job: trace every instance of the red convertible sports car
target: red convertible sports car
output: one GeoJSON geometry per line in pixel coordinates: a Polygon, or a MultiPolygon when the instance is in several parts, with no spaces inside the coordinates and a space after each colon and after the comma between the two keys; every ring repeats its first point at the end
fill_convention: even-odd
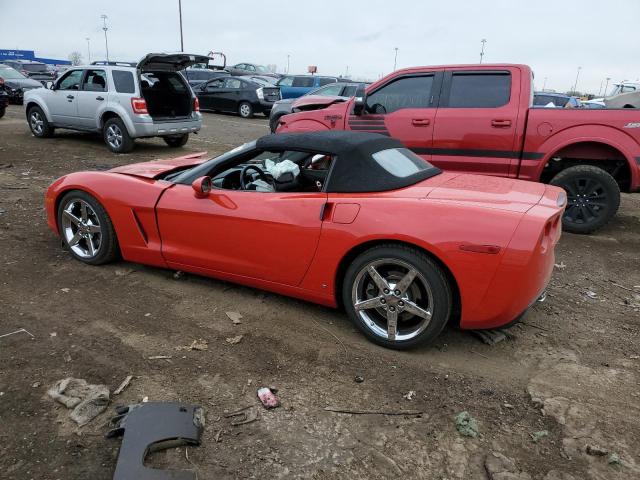
{"type": "Polygon", "coordinates": [[[543,294],[554,265],[554,248],[559,238],[566,194],[557,187],[511,179],[442,172],[404,147],[399,141],[378,134],[330,131],[266,136],[209,160],[203,152],[174,159],[134,164],[100,172],[78,172],[57,179],[45,194],[48,224],[75,258],[88,264],[101,264],[122,256],[125,260],[219,278],[334,307],[342,306],[361,331],[372,341],[389,348],[406,348],[435,338],[450,319],[467,329],[495,328],[515,321],[543,294]]]}

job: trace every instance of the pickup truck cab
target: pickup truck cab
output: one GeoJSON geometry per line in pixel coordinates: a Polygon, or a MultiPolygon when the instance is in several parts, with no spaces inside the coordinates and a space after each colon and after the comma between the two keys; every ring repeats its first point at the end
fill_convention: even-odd
{"type": "Polygon", "coordinates": [[[347,102],[330,103],[324,108],[285,115],[280,119],[277,132],[324,130],[350,130],[375,132],[397,138],[409,148],[436,166],[454,172],[492,175],[553,184],[566,189],[568,197],[568,205],[563,218],[564,229],[576,233],[589,233],[603,226],[614,216],[619,206],[621,191],[631,192],[640,190],[640,115],[631,109],[609,110],[532,108],[533,90],[533,73],[527,65],[501,64],[421,67],[398,70],[371,85],[347,102]]]}

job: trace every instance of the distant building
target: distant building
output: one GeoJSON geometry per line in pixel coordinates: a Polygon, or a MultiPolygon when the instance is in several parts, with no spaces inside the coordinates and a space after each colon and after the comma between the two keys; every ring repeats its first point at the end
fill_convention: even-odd
{"type": "Polygon", "coordinates": [[[48,64],[55,65],[71,65],[71,62],[67,60],[46,58],[36,56],[34,50],[0,49],[0,64],[4,60],[28,60],[37,61],[48,64]]]}

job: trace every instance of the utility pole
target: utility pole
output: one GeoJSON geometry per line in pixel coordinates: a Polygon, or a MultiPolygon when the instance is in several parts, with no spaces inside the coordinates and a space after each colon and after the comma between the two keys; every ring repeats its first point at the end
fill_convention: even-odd
{"type": "Polygon", "coordinates": [[[603,97],[606,97],[607,94],[608,84],[611,79],[610,77],[606,77],[606,83],[604,91],[604,93],[603,97]]]}
{"type": "Polygon", "coordinates": [[[178,0],[179,8],[179,16],[180,32],[180,36],[181,52],[184,52],[183,35],[182,17],[181,0],[178,0]]]}
{"type": "Polygon", "coordinates": [[[601,80],[600,86],[599,88],[598,97],[600,97],[602,92],[602,88],[604,81],[605,80],[601,80]]]}
{"type": "Polygon", "coordinates": [[[88,37],[86,37],[87,46],[88,54],[88,64],[92,63],[91,62],[91,57],[90,42],[90,38],[88,37]]]}
{"type": "Polygon", "coordinates": [[[394,65],[393,71],[396,71],[397,63],[398,47],[395,47],[394,50],[395,50],[394,65]]]}
{"type": "Polygon", "coordinates": [[[485,47],[487,40],[483,38],[481,41],[482,46],[481,47],[480,58],[480,62],[478,63],[482,64],[483,60],[484,53],[485,47]]]}
{"type": "Polygon", "coordinates": [[[579,66],[577,69],[577,73],[576,78],[572,91],[574,94],[577,90],[577,87],[579,75],[580,71],[582,67],[579,66]]]}
{"type": "Polygon", "coordinates": [[[346,66],[345,78],[348,78],[349,74],[349,65],[346,66]]]}
{"type": "Polygon", "coordinates": [[[290,62],[290,54],[287,54],[287,66],[286,73],[289,74],[290,62]]]}
{"type": "Polygon", "coordinates": [[[105,37],[106,58],[107,63],[109,60],[108,41],[107,34],[108,28],[106,23],[107,17],[108,19],[107,15],[103,14],[102,13],[101,17],[103,20],[103,29],[105,37]]]}
{"type": "Polygon", "coordinates": [[[547,81],[547,77],[544,77],[543,88],[542,86],[542,91],[545,91],[547,81]]]}

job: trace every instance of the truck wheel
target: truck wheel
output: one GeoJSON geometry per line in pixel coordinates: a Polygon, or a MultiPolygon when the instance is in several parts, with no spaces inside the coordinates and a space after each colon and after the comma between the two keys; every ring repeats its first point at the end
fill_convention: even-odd
{"type": "Polygon", "coordinates": [[[166,144],[170,147],[174,148],[178,148],[184,146],[187,142],[189,138],[189,133],[185,134],[172,136],[168,136],[162,137],[166,144]]]}
{"type": "Polygon", "coordinates": [[[242,102],[239,104],[238,111],[239,115],[243,118],[252,118],[254,113],[253,108],[249,102],[242,102]]]}
{"type": "Polygon", "coordinates": [[[565,169],[552,178],[550,184],[561,187],[567,192],[567,206],[563,218],[563,229],[569,232],[580,234],[587,234],[595,231],[604,226],[617,212],[620,202],[620,189],[614,178],[602,168],[590,165],[579,165],[565,169]]]}
{"type": "Polygon", "coordinates": [[[105,143],[112,152],[117,153],[124,153],[129,152],[133,149],[134,141],[130,136],[124,124],[120,118],[113,117],[107,120],[103,127],[103,135],[105,143]]]}
{"type": "Polygon", "coordinates": [[[47,120],[45,115],[40,107],[35,106],[30,108],[28,114],[28,118],[29,126],[33,135],[39,138],[47,138],[52,136],[55,130],[51,126],[47,120]]]}

